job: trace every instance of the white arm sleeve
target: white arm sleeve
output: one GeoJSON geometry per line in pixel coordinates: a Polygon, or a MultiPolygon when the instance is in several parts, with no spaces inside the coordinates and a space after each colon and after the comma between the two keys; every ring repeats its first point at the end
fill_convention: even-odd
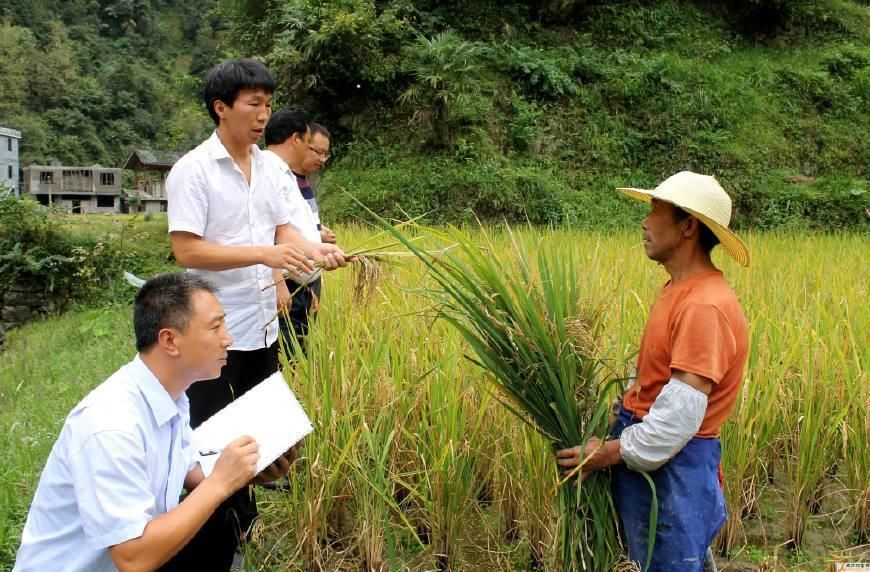
{"type": "Polygon", "coordinates": [[[677,379],[672,378],[664,387],[642,422],[626,428],[620,438],[620,452],[626,465],[633,470],[652,471],[660,467],[678,453],[699,430],[707,409],[708,397],[702,392],[677,379]]]}

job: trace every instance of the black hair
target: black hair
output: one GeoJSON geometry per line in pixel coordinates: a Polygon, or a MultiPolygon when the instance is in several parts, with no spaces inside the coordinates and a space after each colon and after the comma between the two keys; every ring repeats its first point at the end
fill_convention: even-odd
{"type": "Polygon", "coordinates": [[[203,99],[208,112],[215,124],[219,126],[219,117],[214,109],[214,103],[219,100],[231,107],[235,101],[240,91],[244,89],[261,89],[270,95],[274,92],[276,85],[275,79],[265,65],[258,61],[248,58],[228,60],[220,63],[207,72],[204,80],[203,99]]]}
{"type": "MultiPolygon", "coordinates": [[[[704,251],[709,254],[715,246],[719,244],[720,240],[710,228],[699,219],[695,217],[698,221],[699,229],[699,242],[704,251]]],[[[681,208],[673,204],[673,218],[674,222],[679,222],[693,215],[681,208]]]]}
{"type": "Polygon", "coordinates": [[[165,328],[173,328],[183,332],[186,328],[192,313],[192,298],[197,291],[205,291],[215,294],[216,290],[213,284],[204,278],[193,274],[182,272],[160,274],[150,279],[140,288],[134,303],[134,329],[136,341],[136,349],[140,352],[151,347],[157,342],[158,332],[165,328]]]}
{"type": "Polygon", "coordinates": [[[294,106],[273,112],[266,126],[264,135],[266,145],[279,145],[283,143],[294,134],[300,134],[302,137],[309,129],[310,114],[302,108],[294,106]]]}
{"type": "Polygon", "coordinates": [[[331,139],[330,132],[322,125],[315,122],[310,122],[308,126],[310,130],[312,138],[315,134],[319,134],[323,136],[327,139],[331,139]]]}

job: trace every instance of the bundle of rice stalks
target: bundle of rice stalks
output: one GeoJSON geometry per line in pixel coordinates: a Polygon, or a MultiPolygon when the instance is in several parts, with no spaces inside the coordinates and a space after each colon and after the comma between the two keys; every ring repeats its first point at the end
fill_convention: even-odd
{"type": "MultiPolygon", "coordinates": [[[[439,288],[421,291],[437,303],[438,316],[456,327],[473,351],[467,358],[489,372],[498,398],[511,412],[551,440],[552,451],[582,444],[592,436],[605,437],[610,410],[607,398],[610,383],[595,340],[597,312],[578,313],[580,267],[571,251],[547,250],[537,245],[535,254],[511,237],[513,249],[496,255],[488,234],[483,228],[486,245],[474,244],[467,234],[453,227],[443,233],[429,232],[433,236],[455,245],[455,249],[435,257],[419,248],[396,229],[381,221],[426,265],[439,288]]],[[[596,474],[586,480],[572,479],[558,487],[559,522],[559,558],[563,570],[610,571],[625,564],[616,530],[616,515],[606,474],[596,474]]]]}

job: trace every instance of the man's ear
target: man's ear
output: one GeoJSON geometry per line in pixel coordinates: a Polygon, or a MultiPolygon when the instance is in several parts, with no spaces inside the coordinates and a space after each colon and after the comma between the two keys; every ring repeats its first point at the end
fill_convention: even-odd
{"type": "Polygon", "coordinates": [[[178,339],[177,340],[178,332],[172,328],[164,328],[159,331],[157,337],[157,345],[169,356],[175,357],[179,356],[178,339]]]}
{"type": "Polygon", "coordinates": [[[226,103],[221,100],[214,100],[213,107],[216,113],[220,118],[224,118],[230,106],[226,105],[226,103]]]}
{"type": "Polygon", "coordinates": [[[683,220],[687,223],[685,228],[683,232],[684,236],[691,237],[699,234],[699,227],[700,223],[698,219],[694,216],[690,215],[683,220]]]}

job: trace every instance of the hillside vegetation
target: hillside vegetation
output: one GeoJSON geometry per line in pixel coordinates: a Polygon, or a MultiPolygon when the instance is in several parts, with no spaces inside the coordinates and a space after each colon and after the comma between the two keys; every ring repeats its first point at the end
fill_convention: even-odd
{"type": "Polygon", "coordinates": [[[870,228],[870,186],[867,181],[870,84],[870,9],[861,1],[766,0],[622,2],[556,0],[537,2],[373,0],[226,0],[186,2],[167,0],[110,0],[67,2],[14,0],[0,32],[0,66],[33,70],[27,58],[44,59],[63,72],[67,56],[78,71],[50,98],[36,96],[48,87],[35,79],[13,84],[26,93],[0,106],[0,122],[25,130],[25,160],[121,161],[132,145],[186,148],[211,128],[195,96],[203,70],[226,55],[251,55],[267,61],[280,83],[276,104],[303,104],[334,132],[334,158],[319,184],[326,219],[348,219],[360,214],[348,194],[355,195],[378,212],[401,219],[427,212],[426,222],[508,219],[596,228],[622,226],[636,220],[639,207],[611,192],[616,185],[648,186],[683,168],[715,174],[736,199],[736,223],[758,227],[870,228]],[[13,37],[25,38],[40,38],[17,58],[7,58],[13,37]],[[54,16],[36,26],[25,11],[39,5],[54,16]],[[116,16],[124,7],[132,16],[116,16]]]}

